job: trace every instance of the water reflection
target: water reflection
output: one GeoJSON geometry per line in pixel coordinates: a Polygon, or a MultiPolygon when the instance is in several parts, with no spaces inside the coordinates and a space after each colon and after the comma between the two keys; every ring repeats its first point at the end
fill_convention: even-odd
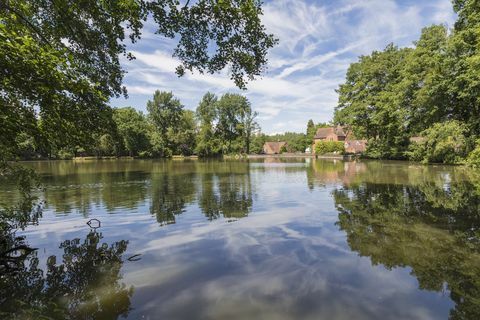
{"type": "Polygon", "coordinates": [[[380,264],[390,269],[398,267],[411,267],[411,272],[418,280],[420,289],[434,291],[447,292],[456,305],[450,313],[450,319],[480,319],[480,193],[477,185],[460,179],[459,175],[451,176],[442,175],[433,181],[419,175],[412,185],[375,183],[369,182],[351,185],[338,189],[333,193],[335,204],[339,212],[338,226],[346,233],[349,247],[363,256],[369,257],[374,265],[380,264]]]}
{"type": "Polygon", "coordinates": [[[0,317],[20,309],[19,317],[34,318],[39,314],[60,318],[114,319],[123,316],[133,319],[251,318],[292,319],[372,319],[441,319],[479,319],[480,312],[480,173],[462,167],[422,166],[408,163],[371,161],[349,162],[312,159],[269,159],[253,161],[110,161],[37,163],[33,164],[42,176],[46,189],[38,195],[47,202],[46,214],[39,224],[25,233],[31,244],[41,250],[27,258],[16,275],[0,278],[0,317]],[[84,233],[86,216],[100,218],[109,244],[101,244],[103,235],[92,232],[79,241],[78,234],[84,233]],[[132,253],[141,253],[141,261],[123,264],[127,244],[132,253]]]}
{"type": "Polygon", "coordinates": [[[223,216],[229,219],[246,217],[251,210],[253,202],[253,191],[248,162],[227,161],[90,161],[77,163],[72,161],[60,162],[43,162],[34,164],[35,169],[43,175],[43,183],[48,186],[41,196],[45,199],[46,208],[60,214],[78,213],[86,217],[100,208],[113,213],[121,209],[135,210],[147,203],[151,214],[155,217],[161,226],[175,223],[176,217],[184,212],[186,206],[198,200],[203,214],[210,220],[223,216]]]}
{"type": "Polygon", "coordinates": [[[128,241],[119,241],[111,244],[101,243],[103,237],[101,233],[91,231],[83,241],[78,238],[62,242],[59,247],[63,252],[61,264],[56,261],[61,257],[51,256],[47,259],[46,266],[42,267],[36,253],[30,255],[24,260],[17,271],[0,277],[0,317],[22,319],[116,319],[120,316],[127,316],[130,310],[130,299],[133,293],[133,288],[121,283],[122,277],[120,272],[123,262],[122,256],[127,249],[128,241]]]}

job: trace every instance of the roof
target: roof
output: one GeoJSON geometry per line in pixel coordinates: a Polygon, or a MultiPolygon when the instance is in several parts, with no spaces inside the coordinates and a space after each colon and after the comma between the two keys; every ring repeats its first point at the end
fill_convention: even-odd
{"type": "Polygon", "coordinates": [[[281,141],[277,142],[265,142],[263,149],[265,153],[273,153],[273,154],[277,153],[277,154],[281,152],[281,148],[287,144],[285,141],[281,141]]]}
{"type": "Polygon", "coordinates": [[[365,140],[347,140],[349,141],[345,141],[345,151],[348,153],[362,153],[366,151],[367,145],[367,141],[365,140]]]}
{"type": "Polygon", "coordinates": [[[345,137],[346,135],[344,131],[343,127],[339,126],[335,127],[319,128],[318,128],[315,137],[314,135],[314,139],[324,139],[328,136],[334,134],[341,137],[345,137]]]}

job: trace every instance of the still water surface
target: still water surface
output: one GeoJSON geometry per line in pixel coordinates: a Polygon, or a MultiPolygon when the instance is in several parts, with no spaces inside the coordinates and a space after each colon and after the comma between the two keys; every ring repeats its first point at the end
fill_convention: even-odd
{"type": "MultiPolygon", "coordinates": [[[[41,174],[44,189],[38,194],[46,203],[40,223],[23,231],[30,245],[39,248],[28,260],[21,272],[7,279],[2,292],[0,310],[5,315],[27,318],[32,314],[87,319],[320,319],[480,319],[480,172],[459,167],[425,166],[396,162],[350,162],[304,159],[262,159],[251,161],[134,161],[42,162],[28,164],[41,174]],[[100,220],[102,226],[94,231],[85,223],[93,218],[100,220]]],[[[11,192],[5,186],[0,193],[2,201],[8,201],[11,192]]]]}

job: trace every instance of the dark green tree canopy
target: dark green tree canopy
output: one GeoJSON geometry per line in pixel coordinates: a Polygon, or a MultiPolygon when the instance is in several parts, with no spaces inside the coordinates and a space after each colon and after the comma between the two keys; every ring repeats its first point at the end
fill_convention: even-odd
{"type": "MultiPolygon", "coordinates": [[[[262,14],[261,1],[219,0],[180,1],[174,0],[147,1],[143,0],[108,0],[104,1],[66,0],[8,0],[0,2],[0,110],[3,116],[0,120],[0,135],[14,141],[16,133],[34,126],[30,124],[33,115],[39,115],[50,138],[69,140],[89,140],[91,134],[83,134],[104,126],[111,116],[107,103],[110,98],[127,93],[122,84],[124,72],[119,60],[121,56],[133,59],[126,47],[127,37],[132,43],[140,39],[144,23],[151,18],[157,23],[157,35],[178,39],[178,45],[173,54],[180,59],[181,63],[176,72],[181,75],[187,70],[213,73],[228,67],[235,83],[241,88],[265,69],[267,51],[276,43],[276,39],[266,32],[260,20],[262,14]]],[[[28,134],[36,133],[32,128],[28,134]]]]}

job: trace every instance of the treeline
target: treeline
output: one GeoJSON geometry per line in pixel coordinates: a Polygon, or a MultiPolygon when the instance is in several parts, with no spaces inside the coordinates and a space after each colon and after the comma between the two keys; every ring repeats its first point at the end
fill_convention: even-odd
{"type": "Polygon", "coordinates": [[[238,94],[225,94],[219,98],[211,93],[205,94],[195,111],[187,110],[181,102],[170,92],[155,91],[153,99],[147,102],[147,115],[132,107],[112,108],[108,126],[93,131],[88,143],[77,144],[75,140],[59,145],[55,145],[52,140],[45,143],[49,136],[42,135],[41,117],[38,121],[39,134],[34,136],[22,135],[18,137],[17,144],[21,147],[15,156],[21,159],[47,158],[59,159],[66,159],[78,156],[91,156],[104,157],[108,156],[169,157],[173,155],[187,155],[197,154],[201,156],[217,156],[227,154],[244,154],[250,152],[250,146],[253,135],[259,130],[259,126],[255,120],[257,113],[252,110],[251,105],[247,98],[238,94]]]}
{"type": "Polygon", "coordinates": [[[474,154],[480,155],[478,139],[480,135],[480,35],[480,10],[474,0],[454,0],[454,8],[458,15],[454,28],[450,31],[445,25],[435,25],[423,29],[420,39],[414,43],[414,48],[399,48],[391,43],[382,51],[375,51],[370,55],[360,57],[359,61],[351,65],[347,73],[346,80],[339,88],[339,102],[335,112],[334,122],[352,127],[355,135],[369,140],[367,155],[374,158],[392,158],[407,159],[429,162],[460,163],[469,158],[470,162],[480,161],[474,154]]]}

